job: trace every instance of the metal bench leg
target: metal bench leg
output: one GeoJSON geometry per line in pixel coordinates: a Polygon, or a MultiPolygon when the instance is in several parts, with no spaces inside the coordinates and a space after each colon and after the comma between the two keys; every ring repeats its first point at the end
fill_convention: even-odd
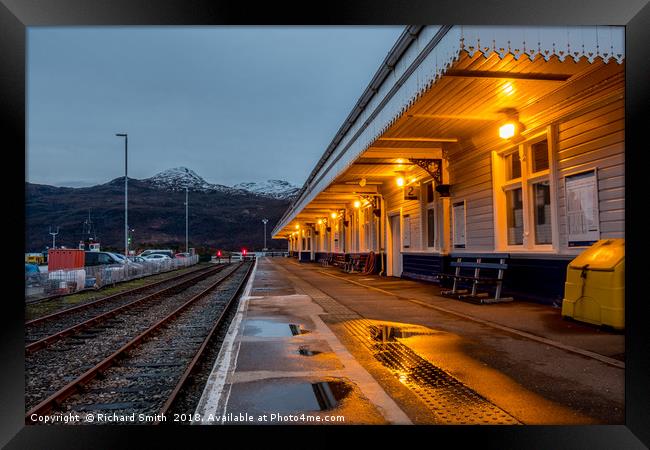
{"type": "MultiPolygon", "coordinates": [[[[476,296],[477,292],[477,289],[478,279],[480,275],[480,268],[476,267],[474,273],[474,279],[472,285],[471,297],[472,296],[476,296]]],[[[481,258],[477,258],[476,262],[481,264],[481,258]]]]}
{"type": "MultiPolygon", "coordinates": [[[[452,289],[451,293],[454,294],[456,294],[457,290],[457,282],[459,278],[460,274],[460,266],[456,267],[454,280],[452,289]]],[[[459,262],[459,264],[462,260],[462,258],[457,258],[457,262],[459,262]]]]}

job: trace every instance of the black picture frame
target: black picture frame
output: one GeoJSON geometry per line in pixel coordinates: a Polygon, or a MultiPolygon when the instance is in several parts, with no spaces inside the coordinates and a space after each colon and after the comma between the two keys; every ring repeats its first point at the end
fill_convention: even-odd
{"type": "MultiPolygon", "coordinates": [[[[482,448],[556,449],[560,448],[619,449],[644,448],[650,445],[649,345],[647,327],[649,309],[640,288],[647,259],[638,229],[644,223],[639,218],[641,196],[648,190],[641,186],[643,161],[647,148],[648,75],[650,71],[650,7],[647,0],[608,1],[547,0],[543,2],[508,0],[461,2],[451,0],[400,2],[386,0],[338,1],[299,5],[287,2],[265,2],[252,6],[244,2],[159,0],[155,2],[139,0],[100,1],[94,0],[4,0],[0,6],[0,94],[2,115],[6,183],[5,209],[11,231],[3,234],[10,245],[11,268],[4,273],[12,292],[4,297],[0,345],[2,358],[2,407],[0,411],[0,443],[8,448],[134,448],[137,437],[166,444],[160,447],[188,445],[188,435],[210,439],[214,444],[228,432],[242,443],[260,435],[241,428],[203,427],[24,426],[23,286],[14,281],[20,279],[18,268],[24,251],[19,239],[7,238],[24,232],[24,191],[17,188],[25,171],[24,158],[8,163],[25,148],[25,71],[26,27],[37,26],[148,25],[232,25],[236,24],[279,25],[437,24],[554,25],[626,25],[626,116],[625,120],[626,162],[626,237],[627,241],[626,304],[626,425],[507,427],[373,427],[367,437],[383,442],[395,436],[405,445],[415,445],[415,438],[435,444],[451,438],[454,448],[473,441],[482,448]]],[[[293,443],[311,445],[299,439],[313,439],[313,431],[326,432],[332,447],[340,445],[354,429],[350,427],[300,427],[304,434],[293,443]]],[[[296,437],[296,428],[268,427],[263,432],[279,438],[287,432],[296,437]]]]}

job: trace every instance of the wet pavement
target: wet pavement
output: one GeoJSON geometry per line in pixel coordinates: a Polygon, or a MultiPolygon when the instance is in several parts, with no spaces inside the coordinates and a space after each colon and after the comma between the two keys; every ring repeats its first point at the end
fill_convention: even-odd
{"type": "Polygon", "coordinates": [[[624,371],[617,356],[624,353],[620,335],[554,319],[552,309],[530,304],[474,305],[436,296],[433,286],[404,280],[348,275],[313,264],[299,264],[290,259],[260,259],[248,287],[246,299],[242,301],[197,409],[205,424],[227,423],[284,424],[318,423],[371,424],[562,424],[623,423],[624,371]]]}

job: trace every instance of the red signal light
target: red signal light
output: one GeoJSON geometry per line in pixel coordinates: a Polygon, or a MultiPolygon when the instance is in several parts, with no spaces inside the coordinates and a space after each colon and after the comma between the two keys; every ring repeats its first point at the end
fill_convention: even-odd
{"type": "Polygon", "coordinates": [[[247,253],[247,250],[244,248],[243,250],[242,248],[242,253],[245,257],[247,253]]]}
{"type": "Polygon", "coordinates": [[[222,254],[221,250],[218,250],[217,255],[217,257],[221,257],[222,255],[222,254]]]}

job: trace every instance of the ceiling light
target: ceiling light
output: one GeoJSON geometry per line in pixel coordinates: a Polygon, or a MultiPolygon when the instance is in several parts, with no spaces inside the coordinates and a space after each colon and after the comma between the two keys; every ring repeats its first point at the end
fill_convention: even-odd
{"type": "Polygon", "coordinates": [[[513,137],[515,135],[517,127],[516,127],[515,123],[511,122],[508,122],[500,127],[499,130],[499,136],[503,139],[509,139],[513,137]]]}

